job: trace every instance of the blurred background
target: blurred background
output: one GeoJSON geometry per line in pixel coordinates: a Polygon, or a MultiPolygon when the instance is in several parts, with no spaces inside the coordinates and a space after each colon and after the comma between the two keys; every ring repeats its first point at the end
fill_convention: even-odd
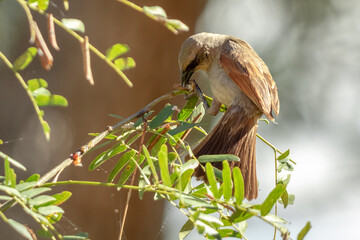
{"type": "MultiPolygon", "coordinates": [[[[127,43],[132,50],[127,54],[135,59],[137,67],[125,73],[135,85],[130,89],[107,65],[92,55],[92,64],[95,86],[89,86],[83,75],[81,51],[78,42],[60,29],[56,28],[57,38],[61,51],[53,51],[54,65],[50,72],[44,71],[36,60],[21,74],[26,80],[41,77],[48,80],[50,92],[65,96],[69,102],[69,108],[45,108],[45,118],[51,126],[51,142],[46,142],[30,102],[21,86],[0,60],[0,138],[5,142],[0,149],[28,167],[28,172],[17,172],[19,180],[36,173],[44,174],[91,138],[86,133],[102,131],[105,126],[114,124],[118,120],[107,116],[111,113],[126,117],[140,109],[153,99],[172,90],[172,85],[179,80],[177,54],[183,41],[192,34],[204,31],[238,36],[250,43],[267,64],[277,84],[281,103],[281,110],[277,125],[260,123],[259,133],[282,150],[290,149],[292,157],[297,163],[287,190],[296,196],[295,203],[284,211],[280,205],[279,215],[290,221],[289,228],[294,238],[309,219],[313,226],[306,239],[360,239],[358,215],[360,211],[360,147],[360,109],[357,105],[360,88],[360,2],[355,0],[300,0],[231,0],[133,1],[139,6],[161,5],[170,17],[180,19],[190,27],[190,31],[176,36],[159,24],[114,0],[90,1],[79,0],[70,3],[70,11],[62,12],[62,1],[55,1],[48,9],[58,18],[66,17],[82,19],[91,43],[103,52],[115,43],[127,43]]],[[[61,227],[68,232],[88,231],[92,239],[117,239],[120,227],[120,220],[126,199],[126,191],[116,191],[102,188],[67,186],[68,190],[73,192],[72,198],[64,206],[66,219],[61,227]]],[[[178,232],[186,220],[176,209],[162,201],[153,202],[151,194],[145,194],[145,201],[139,201],[137,194],[133,194],[125,229],[126,239],[178,239],[178,232]]],[[[29,35],[27,22],[23,11],[15,1],[1,0],[0,5],[0,50],[13,62],[28,46],[29,35]]],[[[257,151],[257,165],[260,188],[258,202],[262,201],[274,185],[274,163],[272,150],[258,140],[257,151]]],[[[88,172],[87,165],[93,159],[89,156],[84,159],[85,168],[68,167],[60,178],[105,181],[109,168],[105,167],[93,172],[88,172]]],[[[249,222],[248,239],[271,239],[273,231],[271,227],[255,219],[249,222]]],[[[18,235],[8,226],[0,223],[0,239],[19,239],[18,235]]],[[[20,211],[8,211],[9,216],[24,222],[32,222],[20,211]]],[[[46,21],[42,16],[33,13],[41,30],[45,33],[46,21]]],[[[192,233],[189,239],[203,239],[196,233],[192,233]]],[[[177,99],[175,103],[181,107],[185,100],[177,99]]],[[[210,128],[212,118],[206,118],[209,122],[204,124],[210,128]]]]}

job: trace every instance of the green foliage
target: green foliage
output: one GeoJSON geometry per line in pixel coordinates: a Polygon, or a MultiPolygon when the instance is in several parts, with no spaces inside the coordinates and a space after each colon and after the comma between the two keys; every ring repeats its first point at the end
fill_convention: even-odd
{"type": "MultiPolygon", "coordinates": [[[[53,194],[49,194],[53,186],[74,183],[86,185],[100,185],[115,187],[119,190],[124,188],[137,190],[142,200],[144,192],[153,192],[155,200],[165,199],[178,208],[188,219],[179,232],[179,239],[185,239],[194,228],[207,239],[219,239],[230,237],[239,239],[244,238],[248,219],[257,218],[270,224],[284,236],[291,234],[286,227],[287,222],[270,212],[279,201],[286,207],[294,202],[295,196],[288,193],[286,188],[290,181],[290,172],[294,170],[294,163],[290,157],[290,149],[283,153],[270,144],[275,153],[281,153],[276,159],[278,173],[286,173],[286,177],[278,177],[276,186],[261,204],[244,202],[244,180],[239,167],[231,168],[229,162],[241,160],[236,156],[227,154],[204,155],[196,159],[185,139],[191,130],[206,134],[199,124],[205,112],[202,102],[198,103],[198,97],[194,96],[189,98],[184,107],[179,112],[177,106],[168,104],[156,114],[148,108],[141,114],[135,115],[140,118],[125,128],[115,129],[105,133],[107,141],[97,147],[103,151],[88,165],[91,172],[106,163],[111,169],[106,182],[70,181],[47,183],[43,182],[39,174],[34,174],[24,180],[18,180],[15,170],[11,166],[24,170],[27,170],[22,164],[1,152],[0,157],[4,159],[4,174],[0,178],[0,218],[26,239],[33,239],[27,225],[6,217],[6,210],[15,206],[21,207],[41,228],[37,231],[37,235],[53,239],[90,239],[86,233],[62,236],[56,229],[56,224],[65,212],[60,206],[71,197],[71,192],[65,191],[53,194]],[[191,179],[196,171],[204,171],[207,178],[204,182],[192,182],[191,179]],[[214,167],[213,163],[222,163],[222,170],[214,167]],[[127,186],[130,177],[136,181],[127,186]],[[141,173],[135,175],[136,170],[141,173]]],[[[48,82],[40,77],[24,81],[19,72],[27,68],[37,54],[37,48],[31,46],[11,64],[0,51],[0,57],[13,72],[29,96],[48,140],[50,135],[50,127],[43,118],[44,112],[38,107],[58,106],[65,107],[69,104],[63,96],[52,94],[48,89],[48,82]]],[[[104,55],[90,44],[88,51],[92,51],[119,74],[129,86],[133,86],[122,71],[135,67],[134,58],[122,56],[130,51],[129,45],[117,43],[107,49],[104,55]]],[[[148,17],[162,24],[173,33],[189,30],[187,26],[178,19],[169,19],[164,9],[158,6],[140,7],[128,1],[120,1],[124,4],[144,13],[148,17]]],[[[55,24],[64,29],[80,42],[84,43],[84,39],[74,31],[85,34],[85,24],[79,19],[64,18],[60,21],[54,18],[55,24]]],[[[20,1],[29,19],[31,35],[34,29],[30,9],[46,16],[49,0],[20,1]]],[[[303,239],[312,226],[308,222],[296,239],[303,239]]],[[[211,105],[212,99],[205,96],[207,102],[211,105]]],[[[68,9],[68,1],[64,0],[64,7],[68,9]]],[[[226,107],[222,105],[220,111],[226,111],[226,107]]],[[[97,136],[102,134],[91,134],[97,136]]]]}

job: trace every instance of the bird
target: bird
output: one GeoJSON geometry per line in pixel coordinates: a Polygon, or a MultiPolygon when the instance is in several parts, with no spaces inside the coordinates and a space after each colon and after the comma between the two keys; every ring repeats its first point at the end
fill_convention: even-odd
{"type": "MultiPolygon", "coordinates": [[[[185,40],[181,47],[178,57],[181,79],[181,85],[185,87],[197,82],[195,72],[201,71],[205,72],[213,95],[213,101],[207,111],[210,115],[217,115],[222,103],[226,106],[227,110],[219,121],[206,137],[193,150],[195,157],[213,154],[232,154],[238,156],[241,161],[230,161],[230,168],[239,167],[244,179],[244,197],[250,201],[258,197],[258,187],[256,169],[256,154],[255,150],[258,122],[263,114],[273,123],[279,114],[280,106],[276,84],[267,66],[251,46],[242,39],[227,35],[203,32],[191,36],[185,40]]],[[[202,167],[198,167],[194,174],[197,178],[206,180],[206,175],[202,167]]],[[[223,165],[219,162],[213,162],[213,166],[221,170],[223,165]]]]}

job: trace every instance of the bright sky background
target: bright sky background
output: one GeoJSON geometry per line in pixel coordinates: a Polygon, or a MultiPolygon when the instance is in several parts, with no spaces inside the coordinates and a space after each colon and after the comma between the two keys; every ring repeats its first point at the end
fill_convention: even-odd
{"type": "MultiPolygon", "coordinates": [[[[289,229],[294,240],[306,221],[311,220],[312,228],[306,239],[360,239],[358,213],[360,213],[360,163],[359,159],[360,127],[360,108],[358,104],[358,96],[360,88],[360,2],[351,0],[339,1],[296,1],[226,0],[222,1],[210,0],[198,21],[196,32],[211,32],[227,34],[239,37],[249,42],[267,64],[277,84],[279,91],[281,107],[278,125],[260,123],[259,133],[283,150],[290,148],[292,157],[297,163],[287,190],[296,195],[295,204],[284,211],[280,210],[279,215],[290,221],[289,229]]],[[[274,186],[272,150],[258,140],[257,151],[257,165],[260,188],[260,194],[257,201],[261,202],[274,186]]],[[[177,221],[187,221],[176,210],[169,206],[165,213],[163,231],[166,239],[176,239],[181,226],[177,221]]],[[[250,239],[272,239],[272,228],[255,219],[250,221],[246,236],[250,239]]],[[[203,239],[198,235],[193,233],[189,239],[203,239]]]]}

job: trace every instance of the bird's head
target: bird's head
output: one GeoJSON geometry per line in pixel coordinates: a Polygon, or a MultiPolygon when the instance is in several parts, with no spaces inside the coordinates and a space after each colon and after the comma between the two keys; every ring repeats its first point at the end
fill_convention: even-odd
{"type": "Polygon", "coordinates": [[[204,33],[199,33],[188,38],[183,44],[179,53],[178,60],[180,70],[181,82],[182,85],[185,86],[188,84],[191,77],[196,71],[201,70],[207,70],[211,63],[214,55],[213,50],[215,45],[214,40],[218,34],[204,33]]]}

